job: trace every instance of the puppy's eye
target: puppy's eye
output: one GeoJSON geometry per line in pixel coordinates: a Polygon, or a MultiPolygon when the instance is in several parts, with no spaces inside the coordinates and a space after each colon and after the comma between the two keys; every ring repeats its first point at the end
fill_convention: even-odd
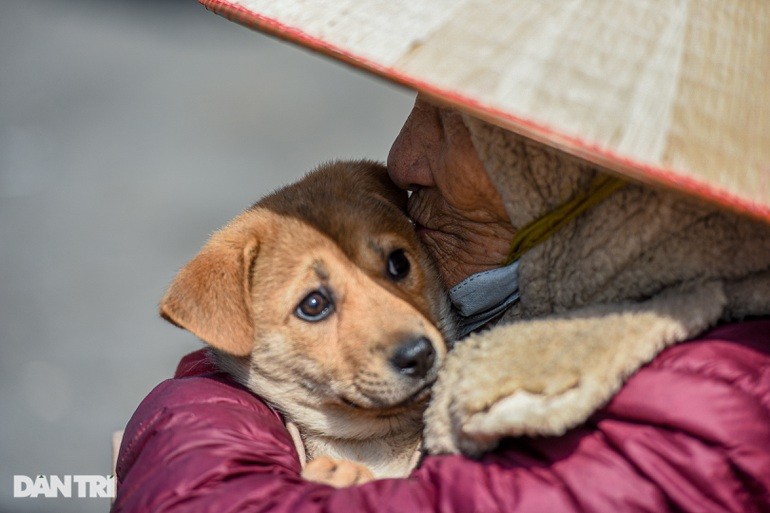
{"type": "Polygon", "coordinates": [[[334,305],[326,292],[322,290],[314,290],[307,295],[299,304],[295,310],[295,315],[301,319],[310,322],[315,322],[323,320],[331,314],[334,310],[334,305]]]}
{"type": "Polygon", "coordinates": [[[399,280],[407,276],[410,270],[410,263],[403,249],[397,249],[389,254],[387,260],[387,272],[390,277],[395,280],[399,280]]]}

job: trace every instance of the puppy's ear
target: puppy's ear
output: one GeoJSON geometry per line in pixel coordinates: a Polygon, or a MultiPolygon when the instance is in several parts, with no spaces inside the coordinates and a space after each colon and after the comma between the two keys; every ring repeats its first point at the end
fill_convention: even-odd
{"type": "Polygon", "coordinates": [[[387,172],[387,168],[379,163],[364,161],[363,165],[367,167],[366,171],[366,175],[371,187],[371,192],[380,197],[393,204],[402,211],[406,213],[408,195],[407,191],[401,189],[392,182],[387,172]]]}
{"type": "Polygon", "coordinates": [[[246,356],[251,353],[254,343],[254,327],[251,302],[251,273],[258,253],[259,243],[255,231],[246,229],[238,223],[229,226],[214,234],[196,257],[180,270],[160,303],[160,315],[172,323],[191,332],[213,347],[237,356],[246,356]]]}

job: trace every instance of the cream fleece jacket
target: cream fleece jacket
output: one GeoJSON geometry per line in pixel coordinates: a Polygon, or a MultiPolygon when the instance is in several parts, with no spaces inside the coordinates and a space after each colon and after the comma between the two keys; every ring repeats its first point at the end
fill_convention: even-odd
{"type": "MultiPolygon", "coordinates": [[[[770,313],[770,226],[717,208],[678,193],[631,182],[598,205],[578,216],[547,240],[526,253],[520,260],[519,278],[520,302],[509,310],[494,328],[471,336],[459,343],[449,356],[434,390],[434,398],[426,414],[426,447],[432,453],[455,452],[478,454],[494,447],[502,437],[522,435],[557,435],[581,423],[613,397],[630,375],[670,345],[692,338],[719,322],[770,313]]],[[[514,227],[521,227],[548,212],[587,187],[599,169],[583,161],[478,120],[465,117],[474,144],[503,200],[514,227]]]]}

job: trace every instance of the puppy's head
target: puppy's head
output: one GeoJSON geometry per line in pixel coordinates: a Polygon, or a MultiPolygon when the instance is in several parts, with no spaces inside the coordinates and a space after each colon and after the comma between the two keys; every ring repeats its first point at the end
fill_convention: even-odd
{"type": "Polygon", "coordinates": [[[192,332],[219,351],[223,364],[251,389],[274,404],[304,428],[346,436],[366,436],[392,428],[392,419],[405,413],[421,411],[446,350],[443,335],[449,335],[446,304],[437,275],[417,239],[405,213],[406,195],[389,181],[385,168],[369,161],[326,165],[299,182],[268,196],[213,235],[198,255],[180,271],[160,304],[163,317],[192,332]]]}

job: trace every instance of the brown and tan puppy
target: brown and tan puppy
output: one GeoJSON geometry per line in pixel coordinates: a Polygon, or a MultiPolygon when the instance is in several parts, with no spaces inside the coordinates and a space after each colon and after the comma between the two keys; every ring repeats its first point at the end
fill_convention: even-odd
{"type": "Polygon", "coordinates": [[[407,195],[391,183],[383,166],[369,162],[339,162],[321,167],[300,181],[266,197],[214,234],[198,255],[179,272],[160,304],[161,316],[195,334],[213,348],[219,365],[252,391],[281,411],[294,435],[301,458],[309,460],[302,473],[306,478],[343,486],[382,477],[404,476],[414,467],[421,440],[422,414],[446,351],[444,336],[450,336],[447,304],[437,276],[404,212],[407,195]]]}

